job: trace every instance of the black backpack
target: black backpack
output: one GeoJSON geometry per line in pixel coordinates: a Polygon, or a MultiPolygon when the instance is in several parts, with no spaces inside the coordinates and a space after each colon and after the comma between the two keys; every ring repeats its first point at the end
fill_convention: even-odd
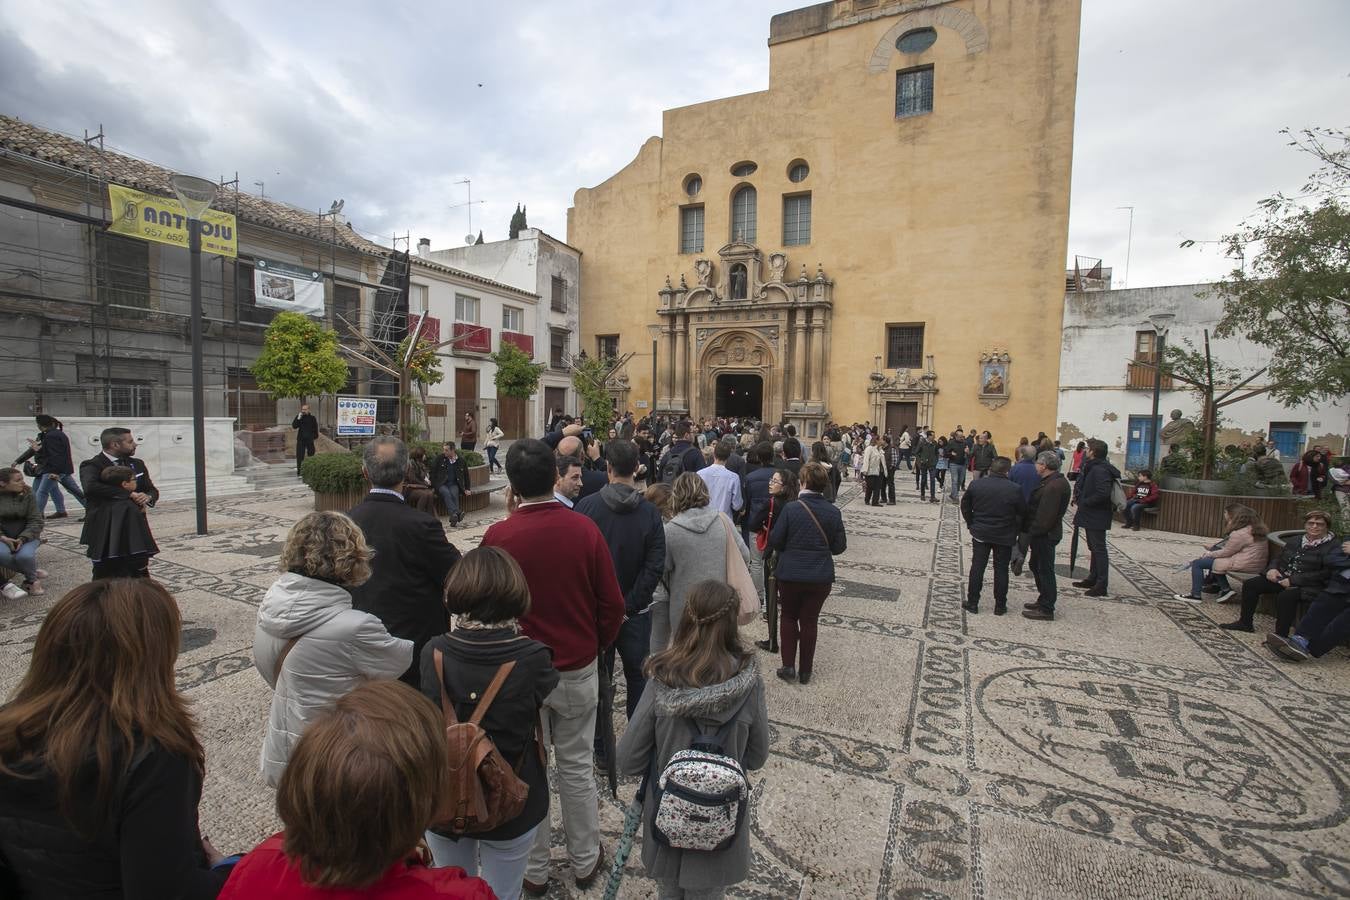
{"type": "Polygon", "coordinates": [[[672,446],[661,463],[659,475],[662,482],[668,485],[672,485],[676,478],[685,471],[684,456],[692,448],[687,448],[683,451],[678,451],[672,446]]]}

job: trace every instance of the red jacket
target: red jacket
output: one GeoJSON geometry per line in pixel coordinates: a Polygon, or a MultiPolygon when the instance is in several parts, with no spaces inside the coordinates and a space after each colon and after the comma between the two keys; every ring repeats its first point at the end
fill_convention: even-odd
{"type": "Polygon", "coordinates": [[[531,610],[520,622],[523,633],[553,649],[553,664],[560,672],[582,669],[595,659],[599,648],[613,643],[625,616],[625,605],[608,546],[596,523],[554,501],[523,506],[506,519],[489,527],[482,540],[482,546],[499,546],[519,562],[530,588],[531,610]]]}
{"type": "Polygon", "coordinates": [[[1139,482],[1131,488],[1129,500],[1148,505],[1156,503],[1160,497],[1160,489],[1157,482],[1150,481],[1146,484],[1139,482]]]}
{"type": "Polygon", "coordinates": [[[239,861],[219,895],[219,900],[359,900],[495,900],[495,895],[483,879],[467,876],[463,869],[455,867],[435,868],[401,862],[391,867],[380,881],[366,889],[327,889],[308,886],[302,881],[298,867],[289,862],[283,853],[283,834],[279,833],[266,840],[239,861]]]}

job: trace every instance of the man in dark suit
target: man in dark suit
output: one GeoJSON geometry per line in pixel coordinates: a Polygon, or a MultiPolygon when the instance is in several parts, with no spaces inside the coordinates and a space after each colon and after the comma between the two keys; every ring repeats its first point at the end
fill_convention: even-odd
{"type": "Polygon", "coordinates": [[[377,616],[393,636],[414,641],[413,663],[400,679],[416,688],[420,683],[418,663],[424,643],[448,630],[448,619],[444,604],[443,586],[450,570],[460,557],[459,551],[447,541],[444,530],[437,518],[408,506],[401,493],[408,462],[408,449],[402,440],[387,435],[373,438],[363,450],[363,473],[372,487],[365,500],[348,513],[360,528],[374,553],[371,579],[351,591],[354,608],[377,616]]]}
{"type": "Polygon", "coordinates": [[[580,436],[567,435],[557,445],[555,455],[560,458],[567,456],[574,457],[580,461],[582,472],[582,486],[580,494],[574,499],[578,501],[598,492],[609,483],[608,475],[603,471],[604,463],[600,462],[600,468],[594,467],[600,459],[598,443],[592,441],[588,447],[580,436]]]}
{"type": "Polygon", "coordinates": [[[300,474],[301,465],[307,455],[315,455],[315,442],[319,434],[319,427],[316,417],[312,415],[308,403],[302,403],[299,414],[293,419],[292,428],[297,430],[296,457],[297,475],[300,474]]]}
{"type": "MultiPolygon", "coordinates": [[[[79,470],[80,481],[86,500],[86,519],[92,519],[92,513],[101,505],[117,498],[120,493],[119,486],[105,483],[101,479],[102,472],[112,466],[128,466],[135,472],[138,489],[129,496],[144,509],[155,506],[160,494],[152,480],[145,462],[134,457],[137,442],[129,429],[122,427],[110,427],[103,430],[100,435],[102,453],[80,463],[79,470]]],[[[87,530],[89,526],[87,521],[80,537],[81,544],[88,544],[87,530]]]]}

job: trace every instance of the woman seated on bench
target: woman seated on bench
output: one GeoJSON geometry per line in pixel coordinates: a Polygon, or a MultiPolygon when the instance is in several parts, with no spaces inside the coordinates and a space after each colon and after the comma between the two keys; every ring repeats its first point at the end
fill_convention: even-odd
{"type": "Polygon", "coordinates": [[[1143,469],[1138,472],[1135,486],[1130,491],[1123,513],[1125,528],[1140,531],[1140,520],[1145,510],[1157,508],[1160,497],[1160,488],[1153,480],[1153,472],[1148,469],[1143,469]]]}
{"type": "Polygon", "coordinates": [[[1200,600],[1202,591],[1219,593],[1216,602],[1223,603],[1235,595],[1225,575],[1229,572],[1260,573],[1268,562],[1267,527],[1255,511],[1241,504],[1231,503],[1224,508],[1224,537],[1190,563],[1192,584],[1190,593],[1174,595],[1175,599],[1196,602],[1200,600]]]}

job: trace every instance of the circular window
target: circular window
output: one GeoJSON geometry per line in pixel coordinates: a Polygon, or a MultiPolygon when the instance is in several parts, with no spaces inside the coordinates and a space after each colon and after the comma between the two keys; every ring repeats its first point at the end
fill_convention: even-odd
{"type": "Polygon", "coordinates": [[[931,47],[936,41],[936,30],[930,27],[908,31],[896,40],[896,48],[902,53],[911,54],[921,53],[931,47]]]}
{"type": "Polygon", "coordinates": [[[788,171],[789,180],[794,183],[799,183],[805,180],[809,174],[810,170],[808,165],[803,160],[798,160],[790,164],[788,171]]]}
{"type": "Polygon", "coordinates": [[[702,187],[702,181],[700,176],[696,174],[691,174],[685,178],[684,188],[688,196],[692,197],[697,195],[700,191],[702,187]]]}
{"type": "Polygon", "coordinates": [[[745,161],[736,164],[731,169],[731,174],[735,177],[747,177],[753,174],[757,171],[757,164],[749,161],[745,161]]]}

